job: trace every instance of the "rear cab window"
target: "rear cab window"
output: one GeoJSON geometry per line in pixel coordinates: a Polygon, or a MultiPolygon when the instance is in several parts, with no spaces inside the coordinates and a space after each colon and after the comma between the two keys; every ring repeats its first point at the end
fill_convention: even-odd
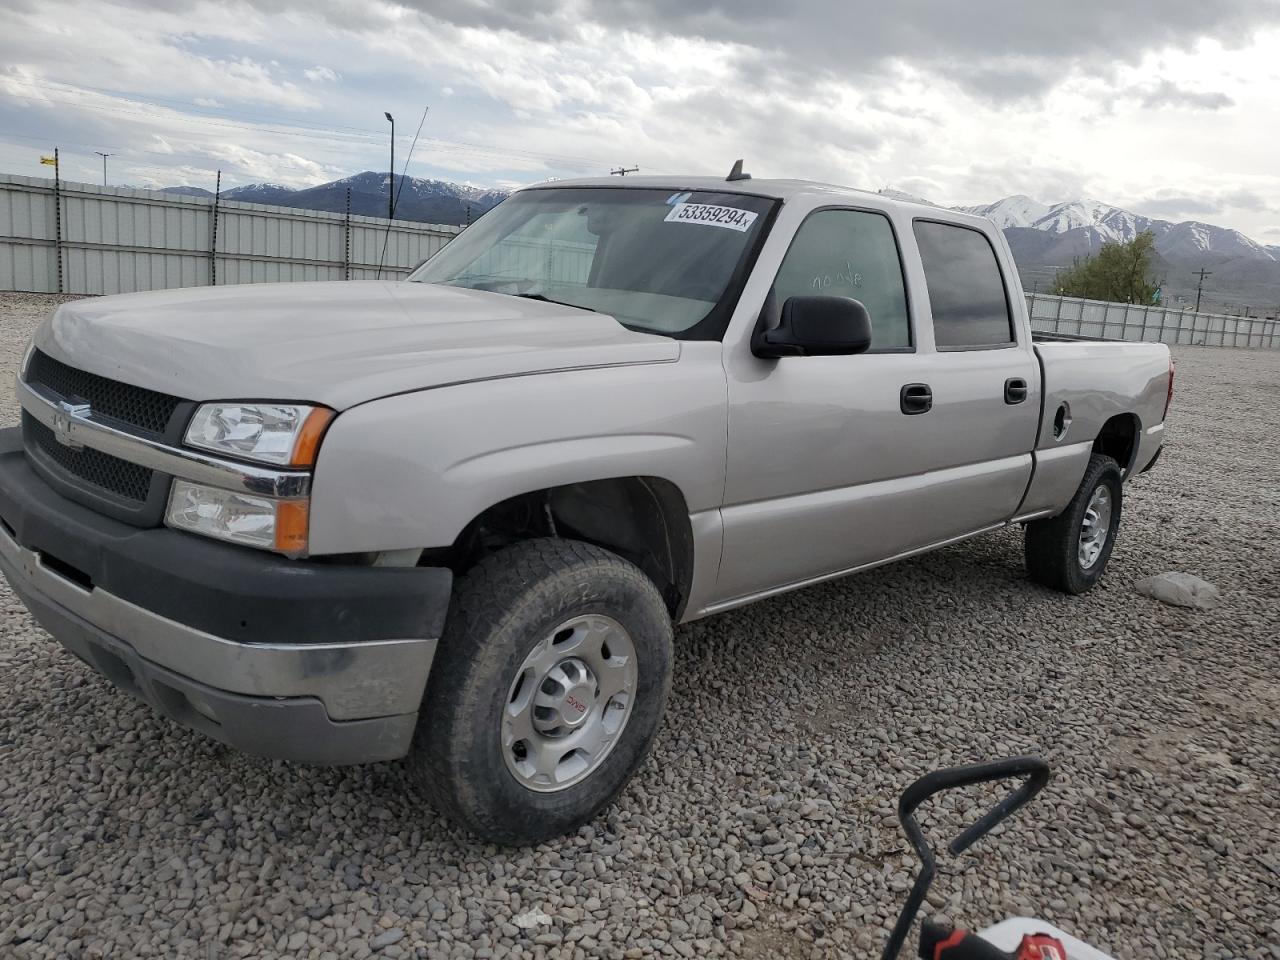
{"type": "Polygon", "coordinates": [[[913,226],[923,265],[931,305],[935,344],[939,350],[992,349],[1016,346],[1013,318],[1001,269],[991,242],[982,231],[961,225],[917,219],[913,226]]]}

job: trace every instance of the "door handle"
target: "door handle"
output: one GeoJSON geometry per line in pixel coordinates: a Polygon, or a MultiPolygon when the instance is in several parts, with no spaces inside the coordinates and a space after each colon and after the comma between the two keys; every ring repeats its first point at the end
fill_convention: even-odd
{"type": "Polygon", "coordinates": [[[1028,396],[1028,385],[1026,380],[1021,378],[1010,378],[1005,381],[1004,388],[1004,399],[1006,404],[1014,405],[1024,402],[1028,396]]]}
{"type": "Polygon", "coordinates": [[[928,412],[932,409],[933,395],[929,385],[920,383],[906,384],[900,389],[900,408],[902,413],[906,415],[920,415],[928,412]]]}

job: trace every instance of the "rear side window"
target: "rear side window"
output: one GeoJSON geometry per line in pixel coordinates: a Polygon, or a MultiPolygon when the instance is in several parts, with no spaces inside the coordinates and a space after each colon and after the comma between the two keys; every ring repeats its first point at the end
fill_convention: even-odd
{"type": "Polygon", "coordinates": [[[848,297],[861,301],[867,309],[872,323],[872,351],[906,350],[912,346],[904,280],[896,240],[889,220],[881,214],[841,209],[829,209],[814,212],[801,224],[782,263],[774,283],[773,293],[778,309],[789,297],[822,295],[848,297]]]}
{"type": "Polygon", "coordinates": [[[954,225],[917,220],[914,230],[922,259],[931,304],[936,346],[943,348],[965,348],[1005,346],[1015,342],[1010,308],[996,255],[987,237],[979,231],[954,225]]]}

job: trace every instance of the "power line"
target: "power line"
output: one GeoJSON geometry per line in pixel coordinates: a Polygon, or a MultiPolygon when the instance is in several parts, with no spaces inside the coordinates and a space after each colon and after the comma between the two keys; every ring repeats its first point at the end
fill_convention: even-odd
{"type": "Polygon", "coordinates": [[[614,169],[610,169],[610,175],[616,175],[625,177],[628,173],[635,173],[639,171],[639,166],[635,166],[629,167],[621,166],[614,169]]]}

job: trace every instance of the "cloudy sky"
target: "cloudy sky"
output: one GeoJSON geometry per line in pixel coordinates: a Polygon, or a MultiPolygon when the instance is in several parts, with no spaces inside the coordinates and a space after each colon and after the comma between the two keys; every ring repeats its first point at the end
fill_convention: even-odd
{"type": "Polygon", "coordinates": [[[409,172],[492,187],[638,165],[644,173],[720,173],[741,155],[755,175],[813,178],[875,189],[890,185],[946,204],[979,203],[1020,192],[1047,202],[1089,196],[1157,217],[1218,222],[1274,244],[1280,235],[1280,0],[1080,0],[1067,4],[1028,0],[900,0],[895,4],[857,0],[519,0],[248,0],[216,3],[181,0],[4,0],[0,8],[0,171],[44,176],[38,155],[60,145],[67,178],[99,181],[104,150],[112,183],[210,186],[219,167],[227,185],[269,180],[299,186],[385,166],[389,128],[383,110],[396,116],[398,167],[426,106],[431,108],[409,172]]]}

